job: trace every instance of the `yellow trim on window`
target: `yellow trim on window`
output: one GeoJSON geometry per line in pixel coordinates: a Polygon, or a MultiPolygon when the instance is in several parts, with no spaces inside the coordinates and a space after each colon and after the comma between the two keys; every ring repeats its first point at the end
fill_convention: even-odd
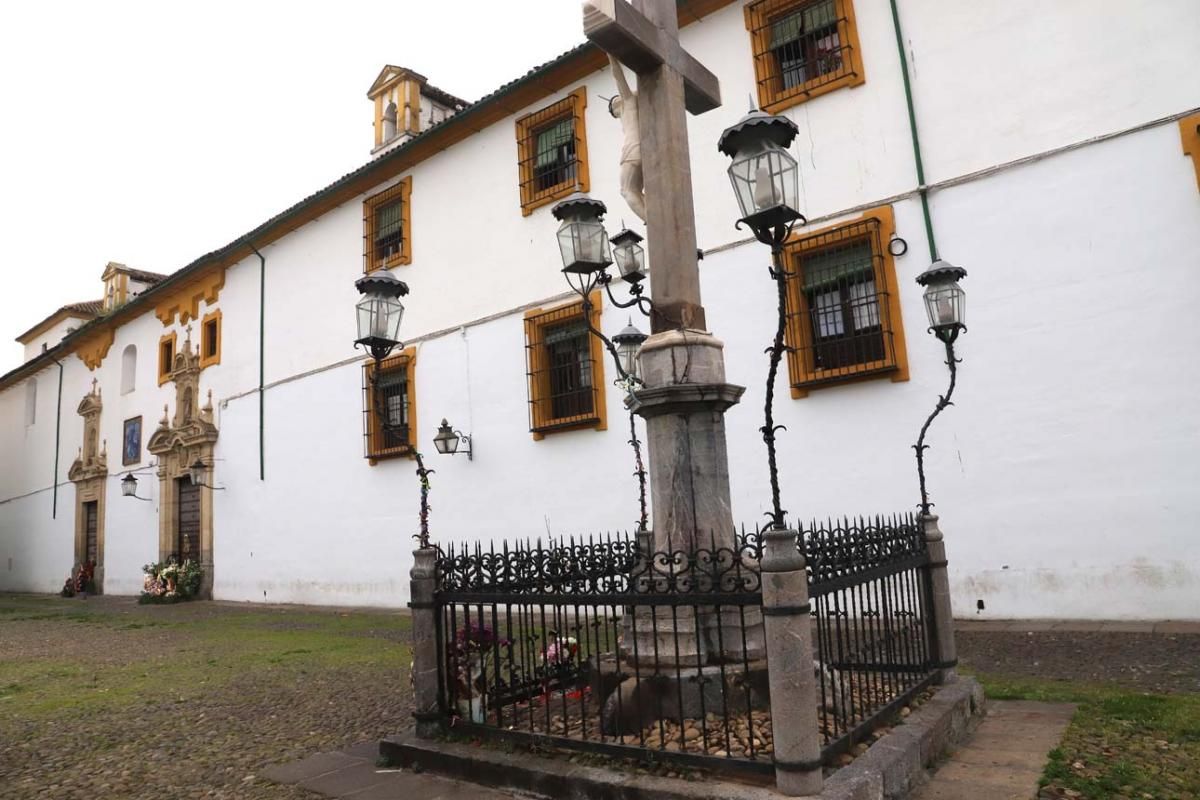
{"type": "Polygon", "coordinates": [[[219,309],[206,314],[201,321],[200,332],[200,365],[202,369],[209,366],[219,364],[221,359],[221,343],[223,322],[222,313],[219,309]],[[210,323],[214,323],[213,328],[215,339],[215,347],[209,347],[210,339],[209,335],[210,323]],[[210,350],[214,350],[213,354],[209,355],[210,350]]]}
{"type": "MultiPolygon", "coordinates": [[[[544,343],[544,329],[577,319],[583,320],[583,304],[581,300],[548,309],[537,308],[528,310],[524,316],[526,339],[531,434],[534,440],[541,440],[548,434],[589,427],[599,431],[607,430],[606,383],[604,369],[607,352],[599,338],[588,332],[589,354],[592,364],[592,383],[593,407],[591,414],[558,418],[549,410],[551,392],[544,343]]],[[[589,297],[592,307],[590,323],[594,329],[601,330],[601,295],[594,291],[589,297]]]]}
{"type": "Polygon", "coordinates": [[[782,72],[770,47],[771,22],[814,1],[812,0],[759,0],[744,7],[745,24],[750,34],[759,106],[769,113],[776,113],[824,94],[846,87],[858,86],[866,82],[856,24],[853,0],[835,0],[840,50],[843,60],[834,77],[822,75],[797,86],[784,88],[782,72]]]}
{"type": "Polygon", "coordinates": [[[371,381],[376,368],[373,359],[363,365],[364,377],[364,415],[366,419],[366,455],[372,467],[380,460],[399,457],[411,457],[417,448],[417,411],[415,381],[416,347],[409,347],[400,353],[392,355],[382,361],[380,368],[383,373],[404,369],[408,408],[408,439],[406,444],[390,448],[383,447],[384,432],[374,405],[374,399],[371,394],[371,381]]]}
{"type": "Polygon", "coordinates": [[[1181,140],[1184,154],[1190,156],[1194,166],[1198,188],[1200,188],[1200,112],[1179,120],[1181,140]]]}
{"type": "Polygon", "coordinates": [[[586,86],[581,86],[559,101],[535,112],[524,116],[515,122],[518,150],[518,177],[522,214],[528,217],[535,209],[577,192],[588,192],[590,185],[585,117],[587,103],[586,86]],[[573,180],[567,180],[553,187],[538,191],[534,185],[534,167],[536,160],[536,132],[567,118],[572,118],[575,141],[576,172],[573,180]]]}
{"type": "Polygon", "coordinates": [[[785,330],[785,341],[789,348],[787,359],[792,398],[805,398],[812,389],[887,376],[894,382],[908,381],[910,376],[900,300],[894,258],[887,247],[895,232],[894,212],[890,205],[865,211],[860,217],[793,237],[785,247],[784,262],[789,273],[787,281],[787,302],[788,318],[785,330]],[[871,245],[876,292],[883,295],[881,327],[884,355],[881,359],[830,369],[815,366],[811,327],[807,322],[809,311],[803,289],[803,256],[820,252],[859,239],[867,240],[871,245]],[[851,230],[867,221],[874,221],[878,226],[875,231],[856,232],[840,240],[830,240],[831,234],[851,230]]]}
{"type": "Polygon", "coordinates": [[[157,349],[158,367],[158,385],[160,386],[167,382],[171,379],[171,373],[173,369],[173,363],[178,352],[177,345],[177,335],[174,331],[160,337],[157,349]],[[171,347],[170,357],[164,359],[164,345],[169,343],[171,347]]]}
{"type": "Polygon", "coordinates": [[[364,272],[368,273],[378,269],[387,269],[412,263],[411,193],[412,187],[412,176],[410,175],[388,188],[364,200],[363,207],[364,231],[364,272]],[[398,200],[401,207],[401,232],[400,251],[386,258],[380,258],[375,255],[375,212],[378,207],[398,200]]]}

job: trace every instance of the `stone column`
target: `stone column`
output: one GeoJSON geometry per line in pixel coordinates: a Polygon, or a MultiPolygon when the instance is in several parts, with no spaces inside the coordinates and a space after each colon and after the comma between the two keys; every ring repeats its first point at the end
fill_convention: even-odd
{"type": "MultiPolygon", "coordinates": [[[[722,343],[706,331],[674,330],[651,335],[640,349],[639,364],[644,386],[635,393],[632,409],[647,421],[648,469],[653,511],[653,549],[657,552],[680,552],[690,555],[701,549],[734,547],[724,412],[738,401],[745,388],[726,383],[722,343]]],[[[642,609],[635,622],[639,655],[654,653],[657,630],[659,660],[674,662],[676,639],[678,643],[678,663],[692,665],[708,662],[716,649],[716,615],[701,613],[699,620],[686,606],[671,616],[671,609],[660,609],[658,620],[650,620],[650,608],[642,609]],[[664,645],[664,635],[671,638],[669,648],[664,645]]],[[[728,659],[741,660],[741,632],[740,627],[721,632],[728,659]]],[[[747,619],[748,626],[758,621],[747,619]]]]}
{"type": "Polygon", "coordinates": [[[947,563],[943,535],[938,525],[939,517],[935,514],[925,514],[920,517],[930,559],[929,570],[929,592],[926,611],[932,631],[931,654],[935,669],[935,681],[940,684],[956,681],[957,655],[948,578],[947,563]]]}
{"type": "Polygon", "coordinates": [[[434,738],[442,731],[442,717],[439,700],[438,661],[436,627],[437,610],[434,603],[436,583],[436,547],[414,550],[414,565],[410,573],[411,600],[409,604],[412,611],[412,670],[414,717],[416,721],[416,735],[420,738],[434,738]]]}
{"type": "Polygon", "coordinates": [[[797,530],[772,528],[763,533],[762,590],[777,790],[788,796],[820,795],[823,785],[820,733],[807,573],[804,559],[797,547],[797,530]]]}

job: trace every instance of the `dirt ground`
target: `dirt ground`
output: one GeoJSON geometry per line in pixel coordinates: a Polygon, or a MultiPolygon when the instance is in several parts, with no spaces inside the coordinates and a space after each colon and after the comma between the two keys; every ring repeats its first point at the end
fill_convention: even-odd
{"type": "MultiPolygon", "coordinates": [[[[408,618],[401,613],[208,603],[139,607],[132,598],[65,599],[22,595],[0,595],[0,797],[11,799],[93,800],[97,798],[313,798],[301,789],[270,784],[257,776],[265,766],[379,738],[409,725],[408,618]]],[[[1200,691],[1200,635],[1047,632],[1043,633],[961,632],[958,639],[962,667],[982,674],[1070,682],[1109,682],[1137,690],[1179,693],[1200,691]]]]}

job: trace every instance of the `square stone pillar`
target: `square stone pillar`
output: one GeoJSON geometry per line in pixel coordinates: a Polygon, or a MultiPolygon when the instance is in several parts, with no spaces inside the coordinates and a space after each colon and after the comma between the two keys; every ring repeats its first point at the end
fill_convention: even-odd
{"type": "Polygon", "coordinates": [[[947,564],[943,535],[938,525],[939,517],[935,514],[925,514],[920,517],[930,559],[928,593],[925,612],[930,618],[928,625],[933,632],[930,653],[935,671],[935,681],[940,684],[953,682],[956,678],[957,655],[949,586],[947,564]]]}
{"type": "Polygon", "coordinates": [[[435,738],[442,730],[443,716],[440,708],[436,624],[437,609],[434,600],[436,585],[436,547],[414,550],[414,565],[410,573],[411,599],[409,605],[412,611],[412,669],[414,716],[416,723],[416,735],[420,738],[435,738]]]}
{"type": "Polygon", "coordinates": [[[797,531],[773,527],[763,533],[762,584],[763,610],[767,648],[768,675],[777,790],[788,796],[820,795],[823,786],[821,734],[819,724],[808,581],[804,558],[797,549],[797,531]]]}

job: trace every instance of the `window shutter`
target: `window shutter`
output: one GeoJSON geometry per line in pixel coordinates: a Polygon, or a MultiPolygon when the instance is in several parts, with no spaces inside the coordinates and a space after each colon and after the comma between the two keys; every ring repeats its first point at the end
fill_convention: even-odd
{"type": "Polygon", "coordinates": [[[541,168],[556,164],[559,159],[559,148],[570,142],[573,136],[573,119],[567,118],[537,133],[537,148],[536,167],[541,168]]]}
{"type": "Polygon", "coordinates": [[[829,291],[840,285],[872,279],[874,269],[872,249],[867,240],[828,252],[820,252],[802,256],[803,285],[804,291],[829,291]]]}

